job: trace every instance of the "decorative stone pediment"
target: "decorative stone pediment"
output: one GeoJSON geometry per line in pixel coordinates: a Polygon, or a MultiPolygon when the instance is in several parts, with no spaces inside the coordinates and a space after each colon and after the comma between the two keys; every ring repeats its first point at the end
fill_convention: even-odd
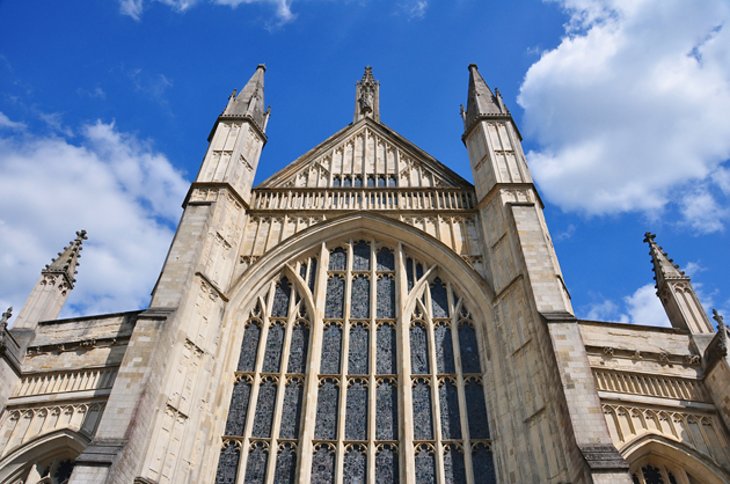
{"type": "Polygon", "coordinates": [[[364,118],[335,134],[262,183],[259,188],[383,188],[390,187],[411,188],[448,187],[453,188],[472,187],[469,183],[437,160],[387,127],[369,118],[364,118]]]}

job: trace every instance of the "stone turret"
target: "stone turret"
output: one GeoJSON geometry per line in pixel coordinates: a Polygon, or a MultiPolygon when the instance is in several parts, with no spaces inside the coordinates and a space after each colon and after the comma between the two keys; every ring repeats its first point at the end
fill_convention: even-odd
{"type": "Polygon", "coordinates": [[[490,89],[474,63],[469,68],[469,80],[466,110],[461,112],[465,130],[462,139],[467,148],[475,184],[482,230],[482,252],[489,269],[487,277],[493,285],[497,297],[494,306],[501,319],[494,326],[492,339],[501,343],[492,358],[497,361],[510,361],[511,374],[498,374],[492,412],[496,433],[500,435],[501,449],[495,454],[504,475],[516,482],[596,482],[629,483],[627,463],[617,452],[612,443],[595,388],[595,383],[545,220],[541,201],[532,180],[521,144],[521,136],[499,92],[490,89]],[[521,454],[517,450],[528,433],[563,457],[560,463],[538,454],[529,462],[515,457],[521,454]],[[514,410],[515,401],[520,401],[519,411],[514,410]]]}
{"type": "Polygon", "coordinates": [[[688,276],[669,258],[667,254],[656,242],[656,235],[647,231],[644,240],[649,245],[656,285],[657,293],[664,307],[672,327],[688,330],[694,334],[706,334],[713,333],[713,328],[700,302],[688,276]]]}
{"type": "Polygon", "coordinates": [[[223,317],[248,215],[252,184],[266,138],[265,131],[269,110],[264,111],[264,66],[260,64],[241,92],[231,96],[224,111],[216,120],[200,170],[183,203],[184,211],[158,281],[153,291],[150,307],[139,316],[94,441],[77,460],[72,482],[104,482],[109,472],[114,476],[113,482],[204,482],[200,474],[217,457],[220,433],[211,423],[220,403],[213,397],[218,390],[221,367],[216,359],[225,349],[223,317]]]}
{"type": "Polygon", "coordinates": [[[60,312],[76,282],[76,277],[83,241],[87,239],[87,234],[85,230],[76,231],[76,237],[41,271],[41,275],[14,323],[13,331],[20,340],[25,340],[30,332],[34,331],[39,321],[56,319],[60,312]]]}

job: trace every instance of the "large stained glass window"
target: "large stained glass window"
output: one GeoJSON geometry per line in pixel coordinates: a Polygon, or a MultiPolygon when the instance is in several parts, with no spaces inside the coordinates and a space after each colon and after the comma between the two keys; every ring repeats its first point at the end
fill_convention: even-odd
{"type": "Polygon", "coordinates": [[[495,482],[488,424],[479,326],[450,278],[409,248],[362,238],[327,244],[292,263],[257,300],[243,325],[241,350],[234,378],[216,482],[229,484],[246,482],[289,483],[303,479],[316,483],[353,482],[396,483],[408,479],[426,483],[495,482]]]}

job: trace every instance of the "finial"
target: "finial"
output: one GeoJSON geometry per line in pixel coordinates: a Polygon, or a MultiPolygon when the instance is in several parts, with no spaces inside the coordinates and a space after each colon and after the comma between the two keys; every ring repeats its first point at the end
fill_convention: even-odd
{"type": "Polygon", "coordinates": [[[13,307],[9,306],[5,312],[3,312],[0,318],[0,330],[4,330],[7,326],[9,320],[12,315],[13,307]]]}
{"type": "Polygon", "coordinates": [[[646,243],[650,243],[650,244],[654,242],[657,235],[652,233],[648,231],[646,233],[645,231],[643,242],[646,243]]]}
{"type": "Polygon", "coordinates": [[[375,79],[373,75],[371,66],[366,66],[362,78],[356,83],[356,104],[354,122],[364,117],[369,117],[379,122],[379,83],[375,79]]]}
{"type": "Polygon", "coordinates": [[[265,69],[267,69],[265,64],[261,63],[257,65],[257,69],[261,69],[265,71],[267,70],[265,69]]]}

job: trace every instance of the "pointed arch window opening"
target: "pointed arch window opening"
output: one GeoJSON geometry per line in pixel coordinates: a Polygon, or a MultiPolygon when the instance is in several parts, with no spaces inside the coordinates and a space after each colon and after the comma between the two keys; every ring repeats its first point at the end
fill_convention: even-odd
{"type": "Polygon", "coordinates": [[[279,276],[255,305],[246,322],[218,471],[224,483],[235,466],[236,483],[259,479],[261,461],[265,460],[264,483],[280,476],[285,483],[293,465],[297,475],[330,482],[366,475],[365,482],[391,482],[387,476],[400,480],[411,465],[417,475],[432,476],[436,482],[452,482],[462,474],[472,483],[475,476],[494,476],[477,331],[464,302],[435,267],[428,267],[401,246],[391,247],[366,238],[327,244],[322,261],[313,255],[290,264],[301,280],[294,285],[287,276],[279,276]],[[322,321],[311,321],[298,286],[322,304],[322,321]],[[308,380],[313,378],[316,397],[304,402],[308,380]],[[413,433],[404,436],[403,417],[412,422],[413,433]],[[400,314],[406,301],[414,301],[410,314],[400,314]],[[315,354],[311,353],[312,337],[319,339],[315,354]],[[318,281],[324,282],[318,300],[316,292],[318,281]],[[408,391],[409,408],[402,406],[408,391]],[[309,434],[310,442],[299,440],[309,434]]]}

